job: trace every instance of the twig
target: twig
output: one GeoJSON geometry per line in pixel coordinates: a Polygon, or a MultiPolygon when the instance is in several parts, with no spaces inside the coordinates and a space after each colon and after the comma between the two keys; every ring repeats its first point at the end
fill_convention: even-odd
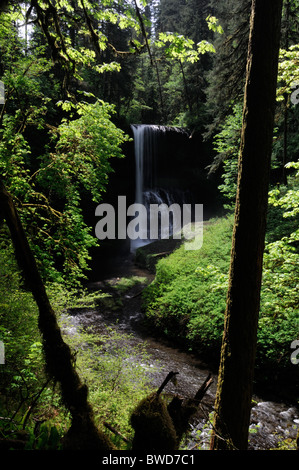
{"type": "Polygon", "coordinates": [[[173,379],[178,373],[179,372],[175,372],[171,371],[172,372],[169,372],[167,376],[159,388],[156,393],[158,397],[159,394],[160,395],[163,390],[169,381],[173,379]]]}
{"type": "Polygon", "coordinates": [[[212,383],[213,381],[213,380],[210,373],[208,376],[197,392],[194,398],[194,400],[200,402],[203,397],[212,383]]]}
{"type": "Polygon", "coordinates": [[[120,437],[121,437],[121,439],[127,443],[128,443],[132,442],[124,436],[114,427],[108,423],[107,422],[103,422],[103,425],[112,432],[120,437]]]}

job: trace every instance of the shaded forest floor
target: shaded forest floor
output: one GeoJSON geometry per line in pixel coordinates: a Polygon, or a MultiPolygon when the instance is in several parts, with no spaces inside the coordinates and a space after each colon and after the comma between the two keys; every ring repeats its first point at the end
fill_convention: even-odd
{"type": "MultiPolygon", "coordinates": [[[[192,395],[204,380],[210,371],[209,366],[196,355],[181,348],[175,342],[163,337],[153,335],[143,323],[142,302],[142,293],[144,289],[154,278],[154,274],[134,262],[134,257],[130,256],[127,260],[117,264],[114,276],[90,284],[89,288],[93,291],[101,290],[111,296],[101,300],[99,307],[99,314],[90,316],[90,312],[83,322],[113,325],[123,332],[133,333],[132,342],[145,342],[153,364],[159,363],[161,368],[157,367],[154,372],[149,378],[151,386],[158,387],[171,369],[179,372],[177,385],[169,384],[166,391],[170,394],[178,393],[180,396],[187,397],[192,395]]],[[[254,396],[249,439],[249,449],[254,450],[264,450],[277,448],[284,439],[291,443],[296,437],[296,430],[299,412],[295,406],[275,400],[275,396],[270,397],[266,394],[263,398],[254,396]]],[[[212,369],[213,384],[204,398],[201,408],[191,424],[191,431],[185,446],[190,450],[193,446],[207,449],[209,442],[209,431],[211,427],[211,420],[210,415],[213,410],[217,381],[217,371],[212,369]]],[[[152,255],[164,256],[164,254],[171,245],[163,242],[147,247],[146,251],[152,255]]]]}

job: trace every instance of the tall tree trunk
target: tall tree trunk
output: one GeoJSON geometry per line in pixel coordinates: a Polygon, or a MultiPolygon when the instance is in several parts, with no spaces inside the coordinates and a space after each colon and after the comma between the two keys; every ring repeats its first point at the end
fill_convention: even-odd
{"type": "Polygon", "coordinates": [[[210,449],[233,449],[246,450],[248,445],[248,432],[250,416],[260,298],[268,193],[268,189],[274,119],[282,7],[282,0],[253,0],[252,5],[244,103],[242,135],[239,159],[239,172],[228,293],[215,408],[214,429],[211,440],[210,449]]]}
{"type": "MultiPolygon", "coordinates": [[[[282,183],[286,185],[287,183],[286,169],[285,166],[288,160],[288,115],[289,99],[287,94],[285,94],[284,101],[284,130],[283,137],[284,135],[283,144],[283,150],[282,173],[282,183]]],[[[289,46],[289,28],[290,8],[290,4],[289,0],[285,0],[285,32],[284,45],[284,49],[288,50],[289,46]]]]}

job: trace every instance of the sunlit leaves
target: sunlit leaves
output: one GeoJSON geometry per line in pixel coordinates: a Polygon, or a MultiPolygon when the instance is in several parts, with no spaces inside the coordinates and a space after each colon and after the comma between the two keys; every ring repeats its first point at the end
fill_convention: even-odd
{"type": "MultiPolygon", "coordinates": [[[[99,202],[106,188],[109,174],[112,170],[109,160],[114,157],[122,157],[121,145],[128,137],[110,121],[110,117],[113,112],[113,107],[101,101],[91,104],[82,102],[77,105],[76,110],[80,117],[76,119],[69,119],[64,121],[53,134],[55,146],[54,151],[42,157],[41,168],[36,174],[35,179],[39,186],[48,197],[50,201],[57,198],[64,203],[63,212],[54,220],[49,219],[48,226],[43,225],[43,239],[35,243],[39,246],[46,245],[48,253],[54,252],[63,262],[63,271],[75,279],[82,275],[82,271],[87,268],[87,261],[89,257],[89,248],[97,243],[91,233],[91,229],[85,225],[81,205],[82,189],[94,202],[99,202]]],[[[62,108],[75,110],[74,105],[70,102],[61,102],[62,108]]],[[[53,216],[50,207],[48,211],[53,216]]]]}
{"type": "Polygon", "coordinates": [[[30,14],[28,20],[37,23],[47,40],[54,62],[59,61],[64,70],[70,69],[72,74],[78,79],[83,79],[82,72],[82,67],[89,68],[100,73],[119,70],[120,66],[116,67],[114,62],[109,69],[108,63],[103,63],[102,53],[108,48],[107,28],[112,25],[116,25],[120,29],[130,29],[139,32],[139,24],[136,19],[132,5],[122,2],[107,1],[101,2],[86,0],[76,0],[71,3],[65,0],[58,0],[46,1],[38,0],[34,3],[35,9],[27,9],[30,14]]]}
{"type": "Polygon", "coordinates": [[[204,54],[208,52],[215,53],[216,51],[215,47],[209,42],[205,40],[203,40],[197,44],[197,50],[199,54],[204,54]]]}
{"type": "Polygon", "coordinates": [[[209,29],[216,33],[221,34],[225,33],[224,32],[222,27],[219,23],[219,20],[215,17],[211,15],[209,15],[206,19],[209,29]]]}
{"type": "Polygon", "coordinates": [[[100,65],[96,65],[95,68],[95,69],[98,73],[111,72],[119,72],[121,68],[121,65],[117,62],[113,62],[115,61],[108,63],[104,63],[100,65]]]}
{"type": "Polygon", "coordinates": [[[215,135],[213,141],[214,145],[214,149],[217,153],[217,161],[223,163],[222,182],[219,186],[219,190],[230,204],[234,204],[236,195],[237,187],[238,163],[238,157],[241,137],[242,117],[242,106],[241,103],[234,105],[232,114],[227,116],[220,128],[218,134],[215,135]]]}
{"type": "Polygon", "coordinates": [[[66,111],[76,112],[80,117],[76,119],[69,118],[63,121],[53,135],[54,150],[40,157],[39,167],[33,174],[29,167],[31,149],[23,135],[14,131],[18,117],[4,116],[0,145],[0,167],[2,178],[16,200],[20,215],[42,273],[46,279],[57,280],[61,279],[61,275],[54,265],[59,262],[61,271],[70,280],[75,281],[79,279],[87,268],[90,247],[96,244],[96,239],[91,232],[91,228],[85,225],[81,205],[82,190],[94,201],[99,202],[108,182],[108,176],[111,171],[110,158],[122,157],[121,144],[127,140],[127,136],[111,122],[112,106],[100,101],[90,105],[83,101],[76,106],[70,101],[61,101],[60,106],[66,111]]]}
{"type": "Polygon", "coordinates": [[[269,203],[275,207],[280,207],[284,210],[283,217],[287,218],[299,216],[299,188],[298,190],[299,182],[299,162],[289,162],[286,166],[287,169],[295,169],[296,172],[291,181],[293,185],[284,191],[277,187],[270,191],[269,196],[269,203]]]}
{"type": "Polygon", "coordinates": [[[65,9],[69,13],[74,11],[73,5],[67,0],[56,0],[56,3],[59,8],[61,8],[65,9]]]}
{"type": "Polygon", "coordinates": [[[279,72],[278,81],[280,85],[277,92],[277,100],[281,102],[284,98],[285,94],[290,94],[295,91],[295,89],[299,87],[299,44],[291,45],[288,50],[282,49],[280,51],[279,72]]]}
{"type": "Polygon", "coordinates": [[[165,57],[178,60],[181,62],[185,62],[185,61],[193,63],[199,60],[199,55],[209,52],[215,52],[215,49],[213,45],[207,41],[204,40],[195,45],[194,41],[181,35],[174,33],[169,32],[165,33],[160,33],[158,39],[155,43],[156,47],[163,50],[165,57]]]}
{"type": "Polygon", "coordinates": [[[121,70],[117,59],[109,61],[109,54],[104,55],[109,44],[105,31],[108,23],[116,24],[120,27],[128,27],[134,20],[131,11],[126,22],[125,8],[110,1],[98,3],[86,0],[71,2],[63,0],[42,1],[38,0],[30,11],[29,21],[35,21],[34,34],[25,42],[21,36],[22,11],[17,9],[18,17],[8,12],[1,16],[0,37],[2,76],[6,91],[6,102],[2,109],[0,135],[0,170],[4,183],[15,199],[21,219],[31,244],[41,273],[45,279],[59,281],[63,279],[77,281],[85,270],[90,256],[89,249],[98,242],[84,221],[81,202],[82,194],[99,203],[106,186],[111,169],[110,158],[122,156],[120,147],[127,137],[111,121],[112,107],[102,102],[97,102],[94,94],[78,89],[78,80],[83,78],[87,81],[87,69],[101,74],[121,70]],[[37,16],[48,41],[40,41],[41,33],[37,27],[37,16]],[[50,51],[55,64],[50,58],[50,51]],[[12,23],[18,20],[13,28],[12,23]],[[53,137],[51,141],[49,129],[53,137]]]}
{"type": "MultiPolygon", "coordinates": [[[[281,325],[291,314],[294,318],[293,329],[298,331],[298,311],[299,299],[298,294],[299,278],[298,274],[299,258],[298,248],[299,238],[299,230],[296,222],[299,212],[299,192],[298,188],[299,174],[299,162],[290,162],[286,167],[297,170],[293,177],[289,177],[289,182],[288,187],[281,186],[277,187],[270,191],[269,196],[269,206],[274,208],[281,209],[285,223],[289,224],[289,229],[284,231],[284,235],[266,245],[264,257],[263,289],[262,306],[262,312],[275,321],[275,325],[281,325]],[[297,318],[297,327],[294,319],[297,318]]],[[[280,227],[282,226],[283,218],[280,223],[280,227]]]]}
{"type": "MultiPolygon", "coordinates": [[[[113,157],[121,157],[120,145],[127,139],[122,131],[114,126],[110,120],[110,115],[114,109],[106,103],[102,102],[98,102],[92,105],[82,103],[78,105],[78,110],[81,116],[79,119],[63,122],[58,129],[58,137],[55,153],[48,155],[53,162],[51,166],[51,172],[56,171],[59,176],[64,175],[61,182],[63,186],[68,180],[71,185],[77,186],[72,176],[91,192],[95,201],[100,200],[100,194],[105,188],[107,180],[107,176],[111,170],[109,160],[113,157]]],[[[64,188],[67,194],[68,189],[64,188]]]]}

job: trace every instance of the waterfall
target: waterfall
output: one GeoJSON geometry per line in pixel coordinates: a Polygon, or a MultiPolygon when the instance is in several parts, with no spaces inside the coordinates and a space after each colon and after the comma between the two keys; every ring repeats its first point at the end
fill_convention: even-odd
{"type": "MultiPolygon", "coordinates": [[[[141,204],[146,207],[149,218],[149,208],[151,204],[165,204],[169,206],[176,203],[182,204],[184,197],[183,192],[178,188],[167,188],[159,186],[159,174],[157,174],[158,160],[161,156],[159,153],[159,144],[169,131],[187,135],[186,132],[178,128],[155,125],[132,125],[134,140],[135,164],[135,204],[141,204]]],[[[156,239],[151,238],[149,230],[147,238],[131,241],[131,251],[135,251],[135,249],[148,243],[156,239]]],[[[172,235],[172,226],[167,227],[167,234],[172,235]]],[[[163,231],[159,231],[158,239],[164,238],[163,231]]],[[[165,155],[162,155],[163,160],[165,160],[165,155]]]]}
{"type": "Polygon", "coordinates": [[[144,194],[145,192],[153,189],[155,185],[156,170],[155,159],[157,154],[158,136],[160,130],[160,126],[146,125],[134,125],[132,126],[134,137],[135,163],[136,167],[135,178],[136,176],[135,202],[138,203],[144,204],[144,194]]]}

